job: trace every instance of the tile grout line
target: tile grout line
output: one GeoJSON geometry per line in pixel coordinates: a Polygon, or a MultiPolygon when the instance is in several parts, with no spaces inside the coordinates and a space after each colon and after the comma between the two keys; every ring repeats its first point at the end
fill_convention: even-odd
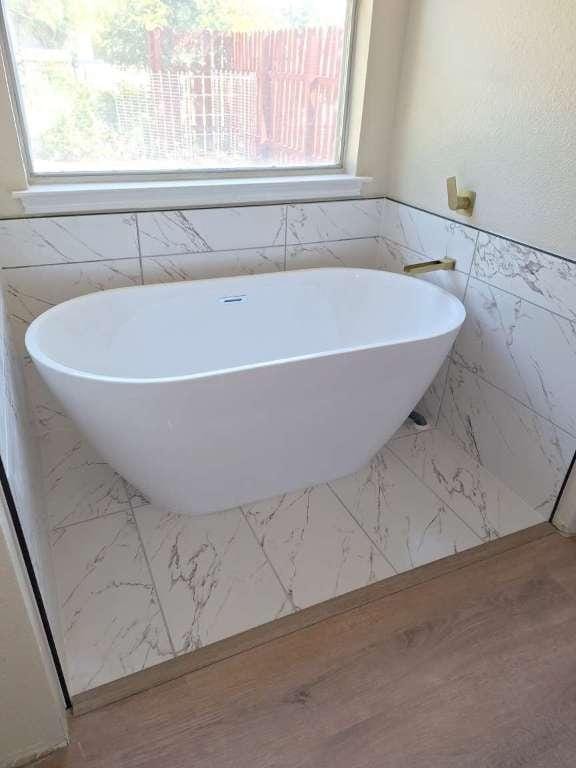
{"type": "Polygon", "coordinates": [[[142,258],[141,238],[140,233],[140,227],[138,213],[134,213],[134,218],[136,231],[136,235],[138,255],[140,268],[140,279],[141,285],[144,285],[144,272],[142,258]]]}
{"type": "Polygon", "coordinates": [[[150,564],[147,552],[143,540],[136,515],[133,509],[125,480],[123,480],[125,487],[130,509],[130,513],[135,525],[139,542],[148,571],[150,579],[158,604],[159,609],[173,656],[174,658],[178,657],[166,617],[163,605],[161,600],[150,564]]]}
{"type": "MultiPolygon", "coordinates": [[[[464,520],[458,512],[450,504],[440,497],[438,493],[421,478],[416,473],[392,448],[388,448],[394,456],[413,476],[415,478],[432,493],[441,504],[449,509],[479,540],[482,544],[494,540],[489,538],[484,538],[474,530],[468,522],[464,520]]],[[[497,539],[501,538],[501,534],[498,532],[497,539]]]]}
{"type": "Polygon", "coordinates": [[[326,484],[334,496],[351,518],[356,525],[380,554],[391,568],[396,576],[400,573],[374,539],[369,534],[333,488],[331,482],[326,483],[326,484]]]}
{"type": "Polygon", "coordinates": [[[244,509],[241,505],[239,508],[242,516],[252,535],[258,547],[261,551],[274,574],[292,609],[292,613],[298,612],[300,609],[295,605],[291,591],[285,586],[276,569],[268,555],[264,547],[261,543],[246,514],[244,509]]]}
{"type": "MultiPolygon", "coordinates": [[[[576,321],[576,316],[569,317],[542,305],[493,283],[476,275],[471,273],[470,277],[475,280],[507,295],[515,298],[552,315],[560,318],[574,324],[576,321]]],[[[576,266],[576,262],[572,262],[572,263],[576,266]]]]}
{"type": "Polygon", "coordinates": [[[511,394],[497,385],[475,372],[470,370],[467,366],[452,358],[452,364],[469,374],[469,375],[478,379],[488,386],[493,388],[520,405],[545,422],[576,441],[576,434],[557,424],[548,417],[543,415],[526,404],[517,397],[511,394]]]}
{"type": "Polygon", "coordinates": [[[64,530],[90,522],[103,519],[117,515],[124,514],[132,511],[128,499],[127,502],[127,507],[123,509],[119,509],[113,512],[108,512],[100,515],[96,515],[88,518],[65,524],[58,524],[50,527],[50,531],[57,531],[64,530]]]}

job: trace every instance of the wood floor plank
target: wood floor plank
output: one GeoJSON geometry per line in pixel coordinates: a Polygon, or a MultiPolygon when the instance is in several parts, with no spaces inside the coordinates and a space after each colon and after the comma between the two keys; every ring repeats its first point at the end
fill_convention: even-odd
{"type": "Polygon", "coordinates": [[[561,768],[576,764],[576,542],[552,534],[416,584],[171,681],[71,720],[73,747],[40,763],[43,768],[146,768],[153,766],[208,768],[382,768],[472,768],[561,768]]]}

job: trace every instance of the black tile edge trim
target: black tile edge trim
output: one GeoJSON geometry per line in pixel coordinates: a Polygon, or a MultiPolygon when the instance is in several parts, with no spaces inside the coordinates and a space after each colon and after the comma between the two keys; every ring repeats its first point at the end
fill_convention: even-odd
{"type": "Polygon", "coordinates": [[[576,472],[575,465],[576,467],[576,451],[569,465],[559,491],[550,517],[549,522],[553,524],[553,519],[557,511],[565,490],[570,477],[573,472],[576,472]]]}
{"type": "Polygon", "coordinates": [[[72,709],[72,703],[57,650],[55,641],[30,555],[11,489],[8,480],[2,459],[0,456],[0,483],[5,496],[8,509],[15,531],[33,593],[55,668],[65,704],[67,710],[72,709]]]}

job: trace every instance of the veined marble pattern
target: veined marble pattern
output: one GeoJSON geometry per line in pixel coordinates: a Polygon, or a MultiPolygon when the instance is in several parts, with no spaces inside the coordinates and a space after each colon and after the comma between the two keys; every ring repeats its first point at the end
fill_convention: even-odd
{"type": "Polygon", "coordinates": [[[8,221],[0,221],[0,267],[17,267],[129,258],[139,257],[135,214],[99,214],[91,215],[62,217],[21,219],[8,221]]]}
{"type": "Polygon", "coordinates": [[[141,256],[155,256],[188,253],[201,253],[248,248],[260,248],[272,246],[284,246],[286,229],[286,207],[282,205],[275,206],[255,206],[185,211],[154,212],[137,214],[139,227],[141,256]]]}
{"type": "Polygon", "coordinates": [[[199,517],[162,512],[151,506],[143,506],[134,511],[176,652],[186,652],[265,623],[292,611],[291,603],[244,519],[240,509],[199,517]]]}
{"type": "Polygon", "coordinates": [[[323,203],[307,203],[299,205],[288,205],[287,245],[372,237],[379,236],[382,200],[378,199],[335,201],[323,203]]]}
{"type": "Polygon", "coordinates": [[[69,429],[73,426],[59,404],[53,397],[40,378],[25,350],[24,337],[29,324],[44,311],[68,299],[96,291],[142,284],[140,259],[125,259],[120,261],[106,261],[8,269],[2,271],[6,294],[7,310],[17,355],[21,356],[25,378],[37,433],[41,434],[52,429],[69,429]]]}
{"type": "Polygon", "coordinates": [[[377,238],[367,238],[365,239],[344,240],[317,244],[288,246],[286,250],[286,266],[287,270],[321,267],[350,267],[380,269],[381,262],[377,238]]]}
{"type": "Polygon", "coordinates": [[[575,392],[576,370],[576,322],[572,322],[471,277],[466,297],[467,318],[456,343],[454,354],[456,360],[470,371],[481,376],[518,399],[541,415],[576,435],[576,403],[575,392]]]}
{"type": "Polygon", "coordinates": [[[152,257],[144,258],[142,264],[144,283],[174,282],[175,281],[237,276],[279,271],[283,271],[285,250],[283,246],[258,249],[249,249],[206,254],[187,254],[172,256],[152,257]]]}
{"type": "Polygon", "coordinates": [[[244,508],[247,520],[297,608],[303,608],[393,575],[395,571],[354,521],[325,484],[249,505],[244,508]]]}
{"type": "MultiPolygon", "coordinates": [[[[403,274],[403,267],[407,264],[418,263],[429,260],[429,257],[418,253],[385,238],[380,238],[379,246],[381,255],[381,264],[385,270],[403,274]]],[[[462,264],[457,258],[456,269],[452,271],[438,271],[416,276],[412,279],[419,279],[433,283],[455,295],[458,299],[463,300],[467,285],[468,275],[460,269],[461,265],[466,268],[467,264],[462,264]]]]}
{"type": "Polygon", "coordinates": [[[485,541],[520,530],[531,524],[543,522],[544,518],[471,457],[465,450],[439,430],[435,429],[412,436],[394,440],[389,445],[392,452],[447,504],[485,541]]]}
{"type": "Polygon", "coordinates": [[[163,620],[159,602],[145,560],[134,521],[129,514],[120,513],[100,519],[55,530],[53,536],[53,550],[68,666],[68,682],[73,693],[92,688],[170,658],[174,656],[163,620]]]}
{"type": "Polygon", "coordinates": [[[500,478],[533,508],[546,517],[551,513],[559,489],[576,448],[576,439],[505,393],[472,374],[454,362],[450,368],[447,390],[442,407],[438,426],[455,439],[478,461],[493,474],[500,478]]]}
{"type": "Polygon", "coordinates": [[[498,237],[480,233],[472,271],[473,276],[563,316],[569,319],[576,319],[576,264],[512,242],[498,237]]]}
{"type": "Polygon", "coordinates": [[[141,284],[140,259],[125,259],[120,261],[106,261],[10,269],[3,270],[3,277],[6,290],[8,313],[18,350],[24,353],[24,334],[29,324],[44,311],[68,299],[91,293],[95,291],[141,284]]]}
{"type": "Polygon", "coordinates": [[[478,233],[476,229],[440,217],[390,200],[384,200],[382,210],[382,222],[380,234],[384,237],[423,255],[428,259],[454,258],[457,262],[459,271],[469,273],[472,263],[478,233]]]}
{"type": "MultiPolygon", "coordinates": [[[[408,469],[387,449],[383,449],[372,461],[368,467],[353,475],[334,481],[330,485],[334,492],[399,573],[423,564],[479,544],[481,539],[448,507],[425,485],[415,480],[408,469]]],[[[404,437],[398,441],[412,439],[404,437]]]]}
{"type": "Polygon", "coordinates": [[[58,430],[47,433],[40,438],[44,484],[46,495],[48,516],[52,527],[64,526],[94,518],[129,509],[129,503],[123,479],[105,462],[100,458],[79,434],[74,430],[66,431],[58,430]]]}

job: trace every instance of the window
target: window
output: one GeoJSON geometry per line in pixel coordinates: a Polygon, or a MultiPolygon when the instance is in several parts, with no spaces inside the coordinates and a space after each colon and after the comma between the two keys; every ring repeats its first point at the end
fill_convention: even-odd
{"type": "Polygon", "coordinates": [[[5,13],[16,95],[30,175],[196,171],[242,169],[281,169],[340,166],[341,161],[353,0],[5,0],[5,13]]]}

